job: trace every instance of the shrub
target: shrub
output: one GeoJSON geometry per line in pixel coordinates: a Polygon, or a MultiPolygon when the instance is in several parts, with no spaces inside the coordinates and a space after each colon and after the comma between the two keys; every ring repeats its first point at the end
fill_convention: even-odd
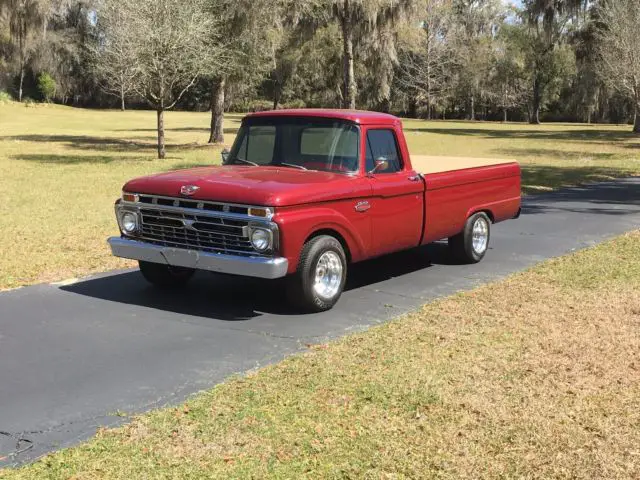
{"type": "Polygon", "coordinates": [[[247,107],[249,112],[254,112],[267,111],[273,109],[273,102],[268,100],[258,99],[247,102],[247,107]]]}
{"type": "Polygon", "coordinates": [[[41,94],[43,98],[47,103],[51,101],[55,94],[57,86],[54,78],[50,74],[46,73],[41,73],[38,78],[38,89],[41,94]]]}
{"type": "Polygon", "coordinates": [[[306,102],[301,99],[297,99],[284,103],[284,105],[280,108],[293,109],[301,109],[306,108],[306,102]]]}
{"type": "Polygon", "coordinates": [[[261,111],[270,110],[273,108],[273,102],[261,99],[256,99],[252,100],[244,100],[235,102],[230,105],[230,111],[239,112],[257,112],[261,111]]]}
{"type": "Polygon", "coordinates": [[[12,101],[12,98],[10,94],[4,91],[0,91],[0,104],[3,104],[8,103],[12,101]]]}
{"type": "Polygon", "coordinates": [[[25,107],[29,108],[32,107],[36,107],[38,104],[35,100],[27,96],[23,96],[22,103],[23,103],[25,107]]]}

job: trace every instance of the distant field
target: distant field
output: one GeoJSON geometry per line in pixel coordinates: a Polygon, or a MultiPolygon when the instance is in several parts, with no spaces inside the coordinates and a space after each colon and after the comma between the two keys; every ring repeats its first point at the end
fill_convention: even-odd
{"type": "MultiPolygon", "coordinates": [[[[219,147],[207,146],[209,113],[169,112],[166,116],[167,159],[160,161],[155,158],[155,112],[82,110],[56,106],[25,107],[18,104],[0,105],[0,275],[0,289],[45,281],[52,281],[132,265],[110,256],[104,240],[108,236],[117,233],[112,206],[124,182],[131,177],[178,168],[219,163],[219,147]]],[[[525,192],[542,191],[568,185],[640,173],[640,138],[631,136],[629,126],[537,125],[456,122],[428,122],[411,120],[404,123],[411,150],[418,154],[500,157],[518,159],[523,165],[525,192]]],[[[228,145],[232,143],[241,115],[228,115],[225,125],[228,145]]]]}

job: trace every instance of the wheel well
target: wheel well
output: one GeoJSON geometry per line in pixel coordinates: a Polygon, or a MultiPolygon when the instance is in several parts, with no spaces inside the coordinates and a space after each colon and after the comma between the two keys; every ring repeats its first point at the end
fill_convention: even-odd
{"type": "Polygon", "coordinates": [[[351,263],[351,253],[348,245],[346,241],[342,235],[336,231],[331,229],[324,229],[313,232],[305,241],[305,244],[312,239],[316,237],[324,235],[331,236],[337,239],[341,244],[344,250],[348,263],[351,263]]]}
{"type": "Polygon", "coordinates": [[[474,215],[478,213],[485,213],[489,218],[491,222],[491,223],[495,223],[495,218],[493,214],[490,210],[479,210],[474,212],[470,215],[470,216],[474,215]]]}

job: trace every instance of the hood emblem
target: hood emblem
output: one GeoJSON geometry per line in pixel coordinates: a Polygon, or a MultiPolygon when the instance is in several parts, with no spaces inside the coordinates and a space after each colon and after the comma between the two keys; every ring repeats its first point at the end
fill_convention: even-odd
{"type": "Polygon", "coordinates": [[[180,190],[180,193],[185,196],[191,196],[195,194],[200,188],[200,187],[193,185],[183,185],[180,190]]]}
{"type": "Polygon", "coordinates": [[[182,221],[185,228],[189,230],[196,230],[196,228],[194,226],[195,220],[193,220],[183,219],[182,221]]]}

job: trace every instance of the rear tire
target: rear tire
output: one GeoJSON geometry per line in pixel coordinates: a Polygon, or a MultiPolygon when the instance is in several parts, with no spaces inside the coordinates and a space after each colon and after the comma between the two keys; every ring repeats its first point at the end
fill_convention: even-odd
{"type": "Polygon", "coordinates": [[[142,261],[139,261],[140,272],[148,282],[158,287],[165,288],[179,288],[185,286],[196,271],[189,268],[179,267],[142,261]]]}
{"type": "Polygon", "coordinates": [[[337,303],[343,291],[346,282],[347,270],[347,259],[343,248],[340,242],[332,236],[323,235],[311,239],[304,246],[301,254],[296,273],[290,277],[287,292],[290,301],[307,311],[314,312],[320,312],[329,310],[337,303]]]}
{"type": "Polygon", "coordinates": [[[491,221],[485,212],[480,212],[473,215],[467,219],[463,232],[448,239],[448,243],[452,254],[456,260],[462,263],[472,264],[480,262],[484,257],[489,246],[491,221]]]}

